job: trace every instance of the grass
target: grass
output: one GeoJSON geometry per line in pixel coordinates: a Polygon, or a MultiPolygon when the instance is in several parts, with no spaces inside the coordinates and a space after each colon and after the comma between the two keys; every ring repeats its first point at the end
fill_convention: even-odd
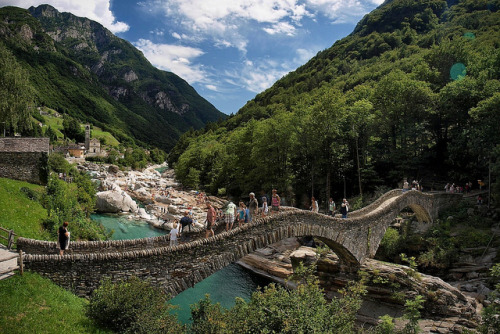
{"type": "Polygon", "coordinates": [[[50,239],[48,232],[42,229],[42,222],[47,216],[47,212],[38,201],[29,199],[26,194],[19,189],[26,187],[36,192],[41,195],[45,189],[42,186],[31,184],[27,182],[8,179],[4,178],[0,178],[0,226],[7,229],[12,229],[17,235],[28,238],[48,240],[50,239]]]}
{"type": "MultiPolygon", "coordinates": [[[[104,138],[106,145],[114,147],[118,147],[120,143],[110,132],[104,131],[100,128],[95,126],[91,129],[92,138],[96,138],[102,141],[104,138]]],[[[44,115],[44,124],[51,127],[55,132],[59,140],[65,138],[62,132],[63,128],[63,117],[57,117],[50,115],[44,115]]],[[[49,108],[44,107],[44,111],[48,112],[49,114],[53,114],[55,111],[49,108]]],[[[82,128],[85,125],[81,124],[82,128]]]]}
{"type": "Polygon", "coordinates": [[[84,299],[76,296],[35,273],[26,272],[23,276],[17,275],[5,280],[0,281],[0,333],[8,333],[12,334],[19,333],[109,333],[111,332],[97,328],[85,314],[85,306],[88,302],[84,299]]]}
{"type": "Polygon", "coordinates": [[[63,133],[61,132],[63,128],[63,120],[64,119],[51,116],[43,116],[45,125],[49,126],[54,130],[56,134],[58,139],[63,139],[64,137],[63,133]]]}
{"type": "Polygon", "coordinates": [[[104,139],[106,143],[106,145],[114,147],[118,147],[120,143],[119,142],[111,133],[104,131],[98,127],[94,126],[91,131],[92,137],[97,138],[102,141],[102,139],[104,139]]]}

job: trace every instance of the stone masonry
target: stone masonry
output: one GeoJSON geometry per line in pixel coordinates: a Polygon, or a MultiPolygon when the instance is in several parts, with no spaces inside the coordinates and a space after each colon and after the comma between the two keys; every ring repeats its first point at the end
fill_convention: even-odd
{"type": "Polygon", "coordinates": [[[436,218],[438,212],[461,199],[460,194],[429,194],[413,191],[402,193],[398,190],[384,195],[382,201],[377,201],[368,208],[363,208],[361,214],[353,211],[348,219],[335,218],[307,211],[289,208],[273,216],[258,219],[254,222],[228,232],[224,232],[208,239],[201,239],[174,247],[168,247],[168,237],[148,238],[139,240],[72,243],[73,253],[63,256],[52,254],[40,254],[55,249],[55,244],[46,242],[19,238],[18,247],[26,252],[25,267],[50,278],[58,284],[73,291],[79,295],[88,295],[98,286],[101,279],[108,277],[114,282],[133,276],[149,280],[172,295],[178,294],[231,263],[256,250],[285,238],[303,236],[314,236],[325,242],[339,257],[345,271],[354,271],[368,258],[373,257],[387,228],[403,208],[410,207],[418,211],[418,217],[427,219],[429,223],[436,218]]]}
{"type": "Polygon", "coordinates": [[[0,177],[26,181],[32,183],[42,184],[46,183],[47,177],[47,162],[49,151],[49,138],[0,138],[0,177]]]}

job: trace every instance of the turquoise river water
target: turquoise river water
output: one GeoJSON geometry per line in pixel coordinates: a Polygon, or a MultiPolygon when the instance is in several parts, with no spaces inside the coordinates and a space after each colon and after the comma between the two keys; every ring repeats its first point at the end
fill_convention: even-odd
{"type": "MultiPolygon", "coordinates": [[[[267,285],[268,282],[255,275],[250,273],[236,264],[232,264],[208,277],[191,288],[174,297],[170,302],[174,305],[178,305],[176,312],[181,323],[190,323],[190,305],[195,303],[204,298],[205,294],[209,294],[213,303],[219,302],[223,307],[228,308],[234,306],[236,297],[240,297],[248,301],[252,293],[260,286],[267,285]]],[[[115,240],[134,239],[139,238],[160,236],[167,233],[166,231],[153,228],[146,222],[138,221],[129,221],[123,216],[108,214],[95,214],[91,216],[93,220],[100,222],[108,231],[115,230],[111,239],[115,240]]]]}

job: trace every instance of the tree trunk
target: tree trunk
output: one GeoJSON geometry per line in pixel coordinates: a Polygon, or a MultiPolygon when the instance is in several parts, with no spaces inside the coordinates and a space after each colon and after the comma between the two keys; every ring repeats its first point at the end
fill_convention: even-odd
{"type": "Polygon", "coordinates": [[[357,163],[358,179],[360,196],[363,197],[362,187],[361,176],[360,166],[359,151],[358,137],[356,137],[356,142],[355,140],[356,146],[356,155],[357,163]]]}

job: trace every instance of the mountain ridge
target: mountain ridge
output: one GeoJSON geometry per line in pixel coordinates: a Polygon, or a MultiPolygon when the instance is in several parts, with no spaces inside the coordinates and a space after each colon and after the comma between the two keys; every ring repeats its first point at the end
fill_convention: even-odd
{"type": "Polygon", "coordinates": [[[84,121],[88,121],[113,132],[122,132],[122,136],[168,150],[172,147],[179,136],[190,128],[200,129],[208,122],[214,122],[227,117],[203,98],[183,79],[172,73],[156,69],[131,43],[115,36],[100,24],[86,18],[78,17],[70,13],[61,13],[49,5],[42,5],[26,10],[14,7],[0,7],[0,38],[3,42],[30,73],[30,80],[35,89],[37,102],[84,121]]]}
{"type": "Polygon", "coordinates": [[[176,174],[183,183],[203,186],[214,194],[220,190],[237,195],[257,189],[269,189],[277,187],[298,201],[304,196],[338,197],[373,190],[382,185],[397,186],[404,177],[425,181],[425,187],[433,188],[447,179],[465,183],[467,179],[484,179],[488,172],[484,164],[476,163],[486,156],[491,157],[499,139],[489,127],[496,116],[495,108],[500,92],[500,1],[444,0],[391,0],[384,3],[363,18],[352,33],[318,54],[296,70],[288,74],[243,106],[234,116],[215,126],[189,133],[182,137],[169,156],[169,162],[176,165],[176,174]],[[487,139],[483,133],[493,133],[487,139]]]}

